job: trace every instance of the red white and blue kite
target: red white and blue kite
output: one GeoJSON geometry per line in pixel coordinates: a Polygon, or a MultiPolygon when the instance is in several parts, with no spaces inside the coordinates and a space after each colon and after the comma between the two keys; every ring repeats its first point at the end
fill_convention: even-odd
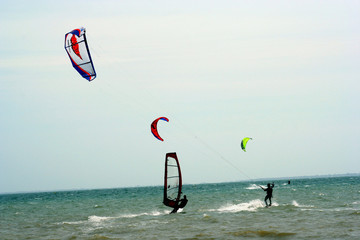
{"type": "Polygon", "coordinates": [[[66,51],[67,52],[73,66],[79,73],[83,77],[89,81],[96,79],[96,74],[93,63],[88,46],[85,34],[85,28],[78,28],[80,29],[75,29],[65,35],[65,42],[64,46],[66,51]]]}

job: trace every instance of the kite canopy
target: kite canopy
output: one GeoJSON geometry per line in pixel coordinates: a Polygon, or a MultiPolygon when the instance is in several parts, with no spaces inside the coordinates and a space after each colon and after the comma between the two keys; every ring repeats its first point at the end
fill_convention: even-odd
{"type": "Polygon", "coordinates": [[[157,125],[159,120],[162,120],[168,122],[170,121],[165,117],[160,117],[156,119],[152,122],[151,127],[151,131],[155,138],[156,137],[158,140],[163,141],[164,141],[160,136],[157,129],[157,125]]]}
{"type": "Polygon", "coordinates": [[[78,28],[80,29],[75,29],[65,35],[65,42],[64,46],[66,51],[67,52],[73,66],[79,73],[83,77],[89,81],[96,79],[96,74],[89,50],[85,34],[85,28],[78,28]]]}
{"type": "Polygon", "coordinates": [[[244,152],[246,152],[246,146],[248,141],[253,139],[251,138],[246,137],[246,138],[243,139],[241,143],[241,147],[244,152]]]}

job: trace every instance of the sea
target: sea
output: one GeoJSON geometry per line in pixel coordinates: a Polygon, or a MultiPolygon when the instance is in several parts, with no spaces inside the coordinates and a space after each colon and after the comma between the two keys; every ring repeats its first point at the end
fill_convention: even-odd
{"type": "Polygon", "coordinates": [[[360,239],[360,175],[354,176],[336,177],[293,178],[289,179],[205,184],[187,184],[183,186],[183,192],[189,200],[187,206],[174,214],[169,214],[172,209],[162,205],[163,186],[67,191],[57,191],[33,193],[0,194],[0,239],[360,239]],[[269,182],[274,182],[273,205],[266,209],[264,201],[265,193],[258,185],[265,186],[269,182]]]}

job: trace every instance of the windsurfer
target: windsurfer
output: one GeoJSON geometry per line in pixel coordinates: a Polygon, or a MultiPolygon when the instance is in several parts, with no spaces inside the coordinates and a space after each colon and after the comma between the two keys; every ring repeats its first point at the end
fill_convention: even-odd
{"type": "Polygon", "coordinates": [[[186,195],[184,195],[183,199],[182,199],[178,202],[177,207],[176,205],[171,213],[175,213],[177,212],[179,208],[184,208],[186,205],[188,201],[186,195]]]}
{"type": "Polygon", "coordinates": [[[264,200],[266,205],[266,207],[271,206],[272,202],[271,203],[272,194],[274,186],[274,183],[270,184],[269,182],[267,185],[267,188],[264,188],[260,186],[265,192],[266,190],[266,195],[264,200]],[[270,204],[268,205],[267,201],[269,198],[269,202],[270,204]]]}

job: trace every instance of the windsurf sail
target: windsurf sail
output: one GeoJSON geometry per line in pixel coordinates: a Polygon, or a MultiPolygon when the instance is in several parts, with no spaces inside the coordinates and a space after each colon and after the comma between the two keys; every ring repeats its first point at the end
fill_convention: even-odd
{"type": "Polygon", "coordinates": [[[65,41],[64,46],[73,66],[79,73],[83,77],[89,81],[96,79],[96,74],[95,70],[88,46],[86,37],[85,32],[85,28],[81,28],[75,29],[69,33],[65,34],[65,41]]]}
{"type": "Polygon", "coordinates": [[[244,152],[246,152],[246,146],[248,141],[253,139],[251,138],[246,137],[246,138],[243,139],[241,143],[241,147],[244,152]]]}
{"type": "Polygon", "coordinates": [[[165,163],[165,167],[164,188],[164,197],[163,201],[164,205],[171,207],[173,207],[177,206],[178,202],[179,202],[182,188],[182,180],[181,171],[178,159],[176,154],[175,152],[173,153],[168,153],[166,154],[165,163]]]}
{"type": "Polygon", "coordinates": [[[157,125],[159,120],[163,120],[164,121],[169,122],[169,119],[165,117],[160,117],[156,119],[152,122],[151,127],[151,131],[155,138],[156,137],[158,140],[163,141],[164,141],[160,136],[157,129],[157,125]]]}

